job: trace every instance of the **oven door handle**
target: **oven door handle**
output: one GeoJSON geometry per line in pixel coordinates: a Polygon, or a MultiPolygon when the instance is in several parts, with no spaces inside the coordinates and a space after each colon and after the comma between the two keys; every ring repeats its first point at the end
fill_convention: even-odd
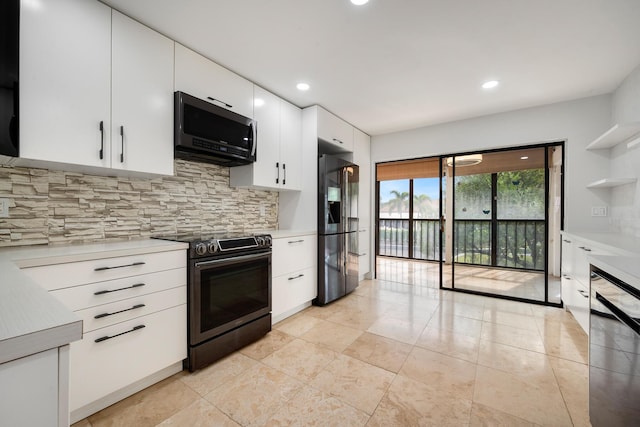
{"type": "Polygon", "coordinates": [[[268,253],[264,253],[248,255],[241,256],[235,257],[230,257],[222,259],[218,259],[209,261],[196,262],[194,267],[199,268],[205,266],[220,264],[227,263],[234,263],[240,261],[263,258],[272,255],[269,251],[268,253]]]}

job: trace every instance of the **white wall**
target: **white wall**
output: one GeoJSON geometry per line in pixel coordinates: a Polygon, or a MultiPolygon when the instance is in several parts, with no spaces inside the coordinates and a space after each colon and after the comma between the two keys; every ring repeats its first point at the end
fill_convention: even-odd
{"type": "MultiPolygon", "coordinates": [[[[612,229],[622,233],[640,238],[640,182],[636,183],[613,188],[611,192],[611,204],[610,213],[612,229]]],[[[640,122],[640,66],[625,79],[613,95],[613,123],[621,123],[640,122]]],[[[610,154],[611,162],[611,177],[636,178],[640,181],[640,144],[629,150],[624,142],[612,149],[610,154]]]]}
{"type": "Polygon", "coordinates": [[[587,183],[609,176],[609,153],[600,151],[587,151],[583,148],[611,126],[611,95],[603,95],[589,98],[487,116],[372,137],[372,162],[424,157],[461,152],[527,145],[544,142],[565,141],[565,230],[575,231],[584,230],[608,230],[610,226],[609,218],[591,218],[591,206],[609,206],[610,193],[585,189],[587,183]]]}

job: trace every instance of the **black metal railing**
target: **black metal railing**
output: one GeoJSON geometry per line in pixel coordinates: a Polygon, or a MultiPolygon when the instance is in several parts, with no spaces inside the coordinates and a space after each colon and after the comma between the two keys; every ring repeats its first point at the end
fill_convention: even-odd
{"type": "MultiPolygon", "coordinates": [[[[496,228],[495,251],[492,236],[492,220],[455,220],[454,225],[453,258],[458,263],[493,266],[544,271],[546,229],[544,220],[496,220],[496,228]]],[[[438,219],[379,219],[379,240],[378,255],[402,257],[434,261],[440,260],[439,223],[438,219]],[[412,241],[410,241],[409,227],[412,227],[412,241]],[[411,245],[412,254],[408,251],[411,245]]]]}
{"type": "Polygon", "coordinates": [[[409,257],[409,219],[379,219],[379,245],[378,254],[384,256],[409,257]]]}

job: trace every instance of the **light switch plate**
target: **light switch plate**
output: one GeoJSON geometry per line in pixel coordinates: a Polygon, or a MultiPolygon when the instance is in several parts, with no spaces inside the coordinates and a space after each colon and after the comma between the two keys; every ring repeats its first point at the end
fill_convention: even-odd
{"type": "Polygon", "coordinates": [[[591,216],[594,217],[606,217],[607,215],[607,207],[605,206],[593,206],[591,209],[591,216]]]}
{"type": "Polygon", "coordinates": [[[9,199],[7,198],[0,198],[0,218],[8,218],[9,216],[9,199]]]}

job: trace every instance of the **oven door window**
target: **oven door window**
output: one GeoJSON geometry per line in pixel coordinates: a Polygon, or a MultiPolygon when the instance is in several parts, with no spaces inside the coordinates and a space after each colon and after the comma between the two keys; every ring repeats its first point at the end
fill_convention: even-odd
{"type": "Polygon", "coordinates": [[[199,268],[199,288],[200,294],[199,307],[200,320],[199,330],[201,334],[216,335],[259,317],[269,312],[271,307],[270,294],[270,254],[240,262],[232,258],[227,262],[223,261],[199,268]]]}

